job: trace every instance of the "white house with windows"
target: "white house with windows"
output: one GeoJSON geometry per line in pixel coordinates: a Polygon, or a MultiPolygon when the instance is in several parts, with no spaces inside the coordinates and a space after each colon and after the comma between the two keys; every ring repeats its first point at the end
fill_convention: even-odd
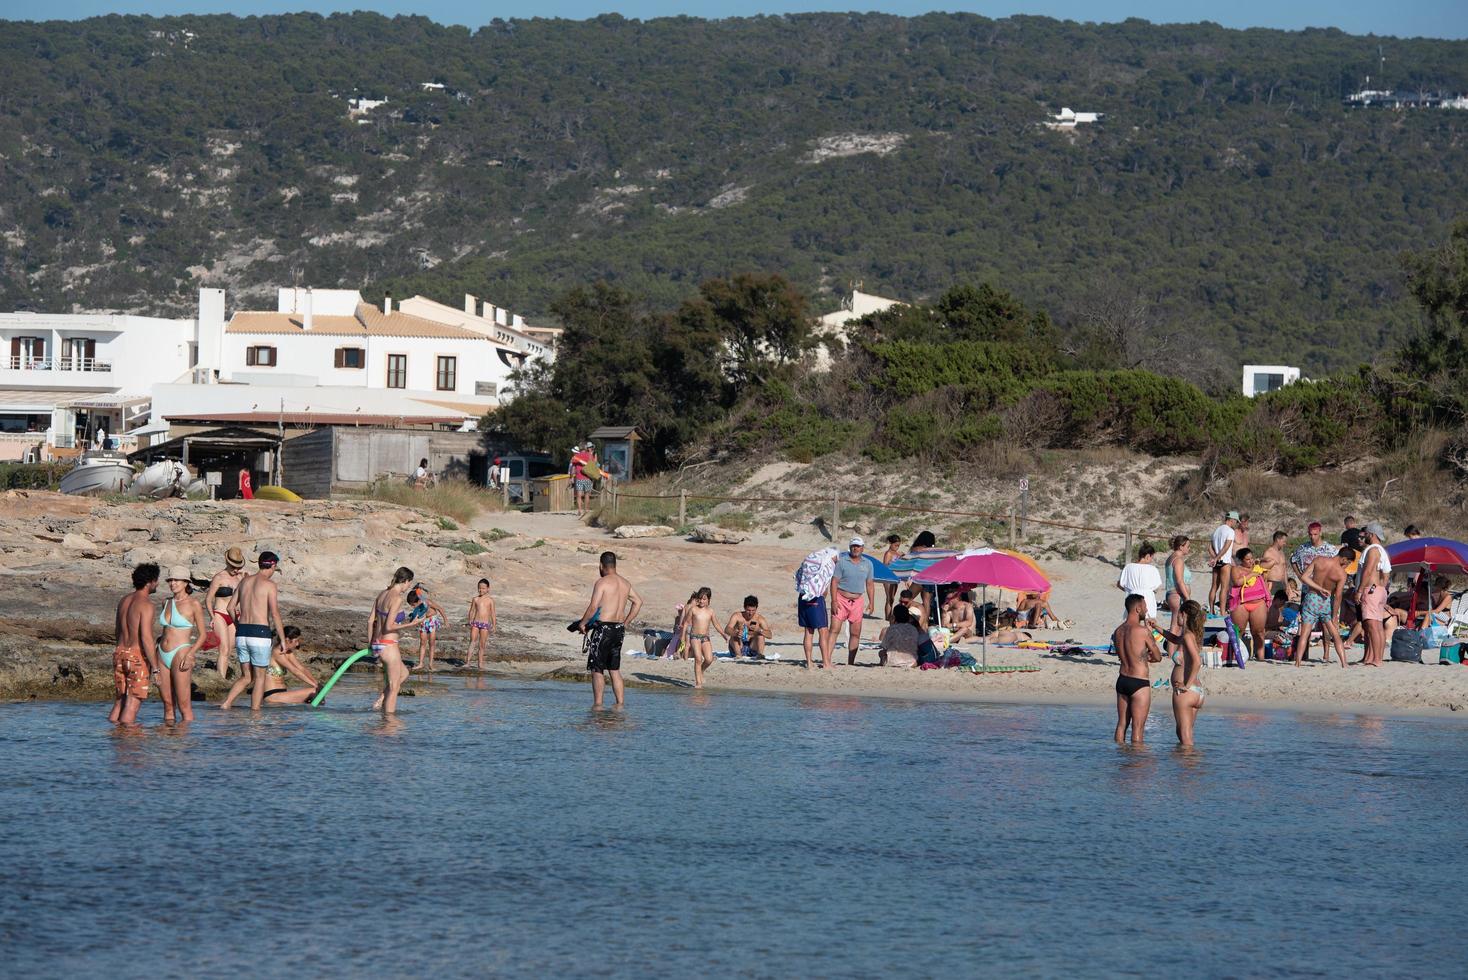
{"type": "MultiPolygon", "coordinates": [[[[14,312],[0,314],[0,459],[26,458],[40,446],[69,449],[90,435],[103,430],[129,447],[131,431],[147,422],[151,385],[189,379],[197,351],[198,318],[173,319],[121,314],[58,314],[14,312]]],[[[219,310],[222,317],[222,291],[211,290],[219,295],[219,310]]]]}
{"type": "Polygon", "coordinates": [[[416,296],[417,308],[433,317],[394,309],[390,296],[380,308],[363,302],[357,290],[280,288],[276,311],[236,311],[216,338],[201,337],[199,366],[212,374],[205,381],[295,387],[350,387],[424,393],[490,411],[508,393],[510,373],[531,357],[550,356],[549,348],[511,330],[472,329],[463,321],[477,318],[416,296]]]}
{"type": "Polygon", "coordinates": [[[364,303],[357,290],[280,288],[276,310],[238,311],[226,318],[224,290],[200,289],[197,317],[176,319],[110,314],[0,314],[0,460],[26,458],[49,449],[70,450],[103,429],[125,449],[135,448],[138,429],[166,437],[169,422],[154,396],[164,391],[170,411],[179,417],[238,421],[291,414],[349,424],[456,426],[481,417],[512,395],[510,373],[530,360],[553,357],[556,329],[530,327],[521,317],[468,295],[463,311],[417,295],[396,310],[389,296],[380,307],[364,303]]]}

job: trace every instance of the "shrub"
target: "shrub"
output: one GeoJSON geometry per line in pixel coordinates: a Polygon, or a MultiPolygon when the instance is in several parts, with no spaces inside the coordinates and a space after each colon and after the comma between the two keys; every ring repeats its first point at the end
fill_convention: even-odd
{"type": "Polygon", "coordinates": [[[1099,372],[1069,371],[1051,375],[1037,387],[1059,401],[1064,420],[1051,445],[1077,447],[1106,441],[1117,442],[1139,450],[1159,454],[1195,452],[1207,447],[1218,429],[1217,404],[1189,382],[1137,370],[1099,372]]]}
{"type": "Polygon", "coordinates": [[[72,467],[72,463],[2,463],[0,467],[0,489],[57,489],[61,479],[72,467]]]}
{"type": "Polygon", "coordinates": [[[899,341],[869,345],[868,350],[876,363],[875,386],[894,397],[904,398],[951,386],[979,385],[988,388],[996,396],[1002,393],[1017,398],[1022,396],[1031,383],[1052,371],[1050,355],[1038,348],[1016,344],[969,341],[940,344],[899,341]]]}
{"type": "Polygon", "coordinates": [[[400,479],[380,479],[370,484],[360,495],[368,499],[396,504],[446,516],[462,523],[467,523],[482,511],[503,509],[501,496],[464,480],[442,479],[433,487],[420,490],[400,479]]]}

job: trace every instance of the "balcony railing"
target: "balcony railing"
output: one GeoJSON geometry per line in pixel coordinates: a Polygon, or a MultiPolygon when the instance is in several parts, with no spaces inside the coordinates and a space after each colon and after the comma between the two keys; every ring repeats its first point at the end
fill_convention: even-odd
{"type": "Polygon", "coordinates": [[[109,372],[113,369],[111,363],[84,357],[36,358],[23,356],[6,356],[0,363],[11,370],[82,372],[109,372]]]}

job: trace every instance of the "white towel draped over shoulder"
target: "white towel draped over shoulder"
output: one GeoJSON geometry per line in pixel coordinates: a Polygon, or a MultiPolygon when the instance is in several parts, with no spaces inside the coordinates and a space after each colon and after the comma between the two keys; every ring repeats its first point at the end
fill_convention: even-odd
{"type": "Polygon", "coordinates": [[[806,600],[812,600],[827,593],[834,573],[834,564],[839,552],[834,548],[824,548],[808,555],[803,561],[796,574],[796,582],[800,597],[806,600]]]}

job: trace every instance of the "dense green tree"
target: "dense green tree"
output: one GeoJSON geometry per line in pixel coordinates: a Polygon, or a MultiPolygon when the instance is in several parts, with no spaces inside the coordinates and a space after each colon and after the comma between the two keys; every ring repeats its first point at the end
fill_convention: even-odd
{"type": "Polygon", "coordinates": [[[1404,345],[1400,360],[1402,367],[1416,378],[1461,391],[1464,377],[1468,375],[1468,219],[1456,224],[1448,240],[1436,247],[1407,255],[1404,260],[1410,292],[1420,304],[1425,320],[1423,328],[1404,345]]]}
{"type": "Polygon", "coordinates": [[[713,340],[721,352],[726,378],[738,388],[769,383],[813,346],[810,314],[806,297],[782,276],[741,273],[729,279],[712,279],[700,285],[697,298],[684,303],[677,316],[683,326],[693,334],[713,340]]]}

